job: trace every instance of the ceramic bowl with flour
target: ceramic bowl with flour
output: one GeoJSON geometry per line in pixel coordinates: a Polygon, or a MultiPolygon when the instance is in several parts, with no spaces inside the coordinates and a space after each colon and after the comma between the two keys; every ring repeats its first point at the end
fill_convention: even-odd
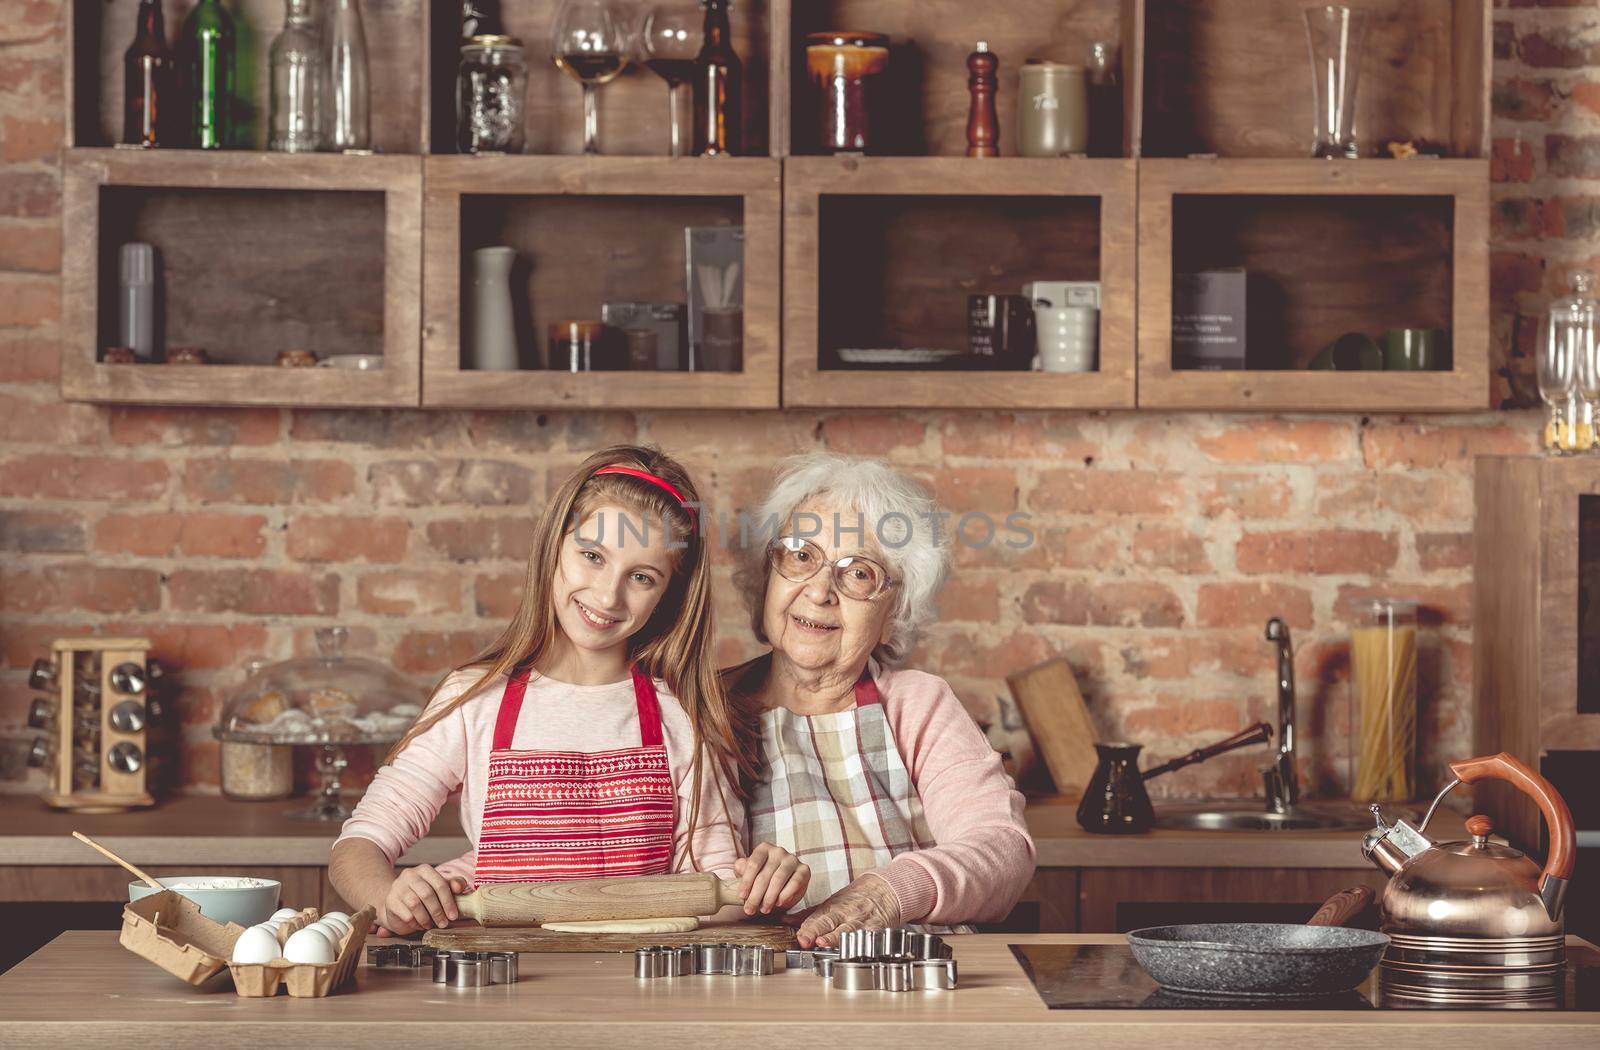
{"type": "MultiPolygon", "coordinates": [[[[276,880],[239,876],[193,875],[155,876],[167,887],[196,902],[205,916],[220,923],[232,922],[248,927],[264,922],[279,906],[281,884],[276,880]]],[[[129,901],[135,901],[158,891],[141,881],[129,883],[129,901]]]]}

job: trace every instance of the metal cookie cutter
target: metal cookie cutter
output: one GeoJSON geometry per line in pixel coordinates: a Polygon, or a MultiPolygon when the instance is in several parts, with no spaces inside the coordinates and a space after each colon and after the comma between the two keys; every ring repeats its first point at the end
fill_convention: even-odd
{"type": "Polygon", "coordinates": [[[450,951],[436,954],[433,959],[433,978],[435,982],[459,988],[476,987],[516,983],[519,977],[517,952],[450,951]]]}
{"type": "Polygon", "coordinates": [[[810,949],[794,948],[785,950],[785,965],[787,970],[796,971],[812,972],[817,964],[817,960],[822,957],[836,958],[840,955],[838,949],[815,947],[810,949]]]}
{"type": "Polygon", "coordinates": [[[369,944],[366,949],[366,962],[371,967],[382,969],[403,969],[416,970],[431,967],[438,954],[437,950],[425,945],[414,943],[399,943],[397,944],[369,944]]]}
{"type": "Polygon", "coordinates": [[[641,979],[691,975],[762,976],[774,973],[775,951],[769,946],[716,943],[680,947],[664,946],[641,947],[635,951],[635,977],[641,979]]]}
{"type": "Polygon", "coordinates": [[[843,932],[838,961],[827,966],[817,961],[814,971],[838,989],[895,991],[922,990],[953,990],[956,986],[956,967],[952,948],[936,935],[904,927],[855,930],[843,932]]]}

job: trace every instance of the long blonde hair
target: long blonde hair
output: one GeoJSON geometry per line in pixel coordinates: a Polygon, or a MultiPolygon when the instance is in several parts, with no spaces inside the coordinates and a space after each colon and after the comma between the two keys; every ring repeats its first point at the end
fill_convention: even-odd
{"type": "Polygon", "coordinates": [[[661,522],[671,529],[675,558],[668,587],[649,622],[628,640],[629,662],[647,676],[663,680],[689,716],[694,732],[693,791],[689,829],[697,825],[704,772],[703,757],[709,754],[721,787],[739,788],[756,770],[755,742],[743,726],[750,719],[735,712],[718,676],[714,653],[715,630],[708,549],[695,517],[667,492],[649,482],[623,474],[594,475],[605,466],[619,466],[651,473],[675,486],[692,505],[701,501],[694,483],[679,462],[654,447],[618,445],[594,453],[567,479],[536,521],[520,605],[501,635],[476,657],[451,671],[482,670],[479,679],[459,696],[420,717],[388,755],[389,763],[413,740],[483,691],[501,675],[511,676],[521,666],[536,666],[549,653],[558,628],[552,592],[564,537],[601,505],[621,506],[640,515],[649,526],[661,522]]]}

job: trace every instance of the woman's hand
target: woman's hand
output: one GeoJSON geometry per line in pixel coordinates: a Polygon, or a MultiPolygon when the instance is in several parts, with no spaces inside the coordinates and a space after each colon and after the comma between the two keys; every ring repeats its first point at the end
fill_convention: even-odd
{"type": "Polygon", "coordinates": [[[454,895],[467,891],[467,880],[459,876],[447,878],[430,865],[418,865],[399,872],[376,907],[375,920],[381,929],[400,936],[431,927],[445,928],[460,916],[454,895]]]}
{"type": "Polygon", "coordinates": [[[863,875],[813,909],[797,930],[797,939],[801,947],[839,947],[841,934],[849,930],[889,928],[901,926],[901,912],[898,898],[887,879],[868,873],[863,875]]]}
{"type": "Polygon", "coordinates": [[[769,843],[761,843],[754,848],[749,856],[735,860],[734,871],[740,878],[739,893],[744,902],[743,911],[748,915],[771,913],[774,909],[787,910],[803,898],[810,876],[810,868],[782,847],[769,843]]]}

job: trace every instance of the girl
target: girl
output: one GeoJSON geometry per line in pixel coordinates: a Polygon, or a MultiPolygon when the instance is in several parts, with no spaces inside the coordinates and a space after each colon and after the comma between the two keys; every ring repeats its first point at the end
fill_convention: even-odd
{"type": "Polygon", "coordinates": [[[696,519],[698,495],[683,467],[657,449],[620,445],[593,455],[566,481],[537,522],[521,602],[511,623],[481,656],[447,676],[370,785],[333,849],[329,878],[352,907],[375,906],[379,926],[399,935],[459,918],[454,896],[476,883],[655,874],[695,868],[739,877],[744,914],[785,909],[803,897],[810,871],[786,851],[765,843],[740,859],[734,829],[743,822],[742,803],[727,790],[750,776],[754,756],[715,674],[709,558],[696,519]],[[428,829],[449,794],[460,788],[462,824],[475,845],[472,853],[437,868],[423,864],[397,872],[393,865],[428,829]]]}

